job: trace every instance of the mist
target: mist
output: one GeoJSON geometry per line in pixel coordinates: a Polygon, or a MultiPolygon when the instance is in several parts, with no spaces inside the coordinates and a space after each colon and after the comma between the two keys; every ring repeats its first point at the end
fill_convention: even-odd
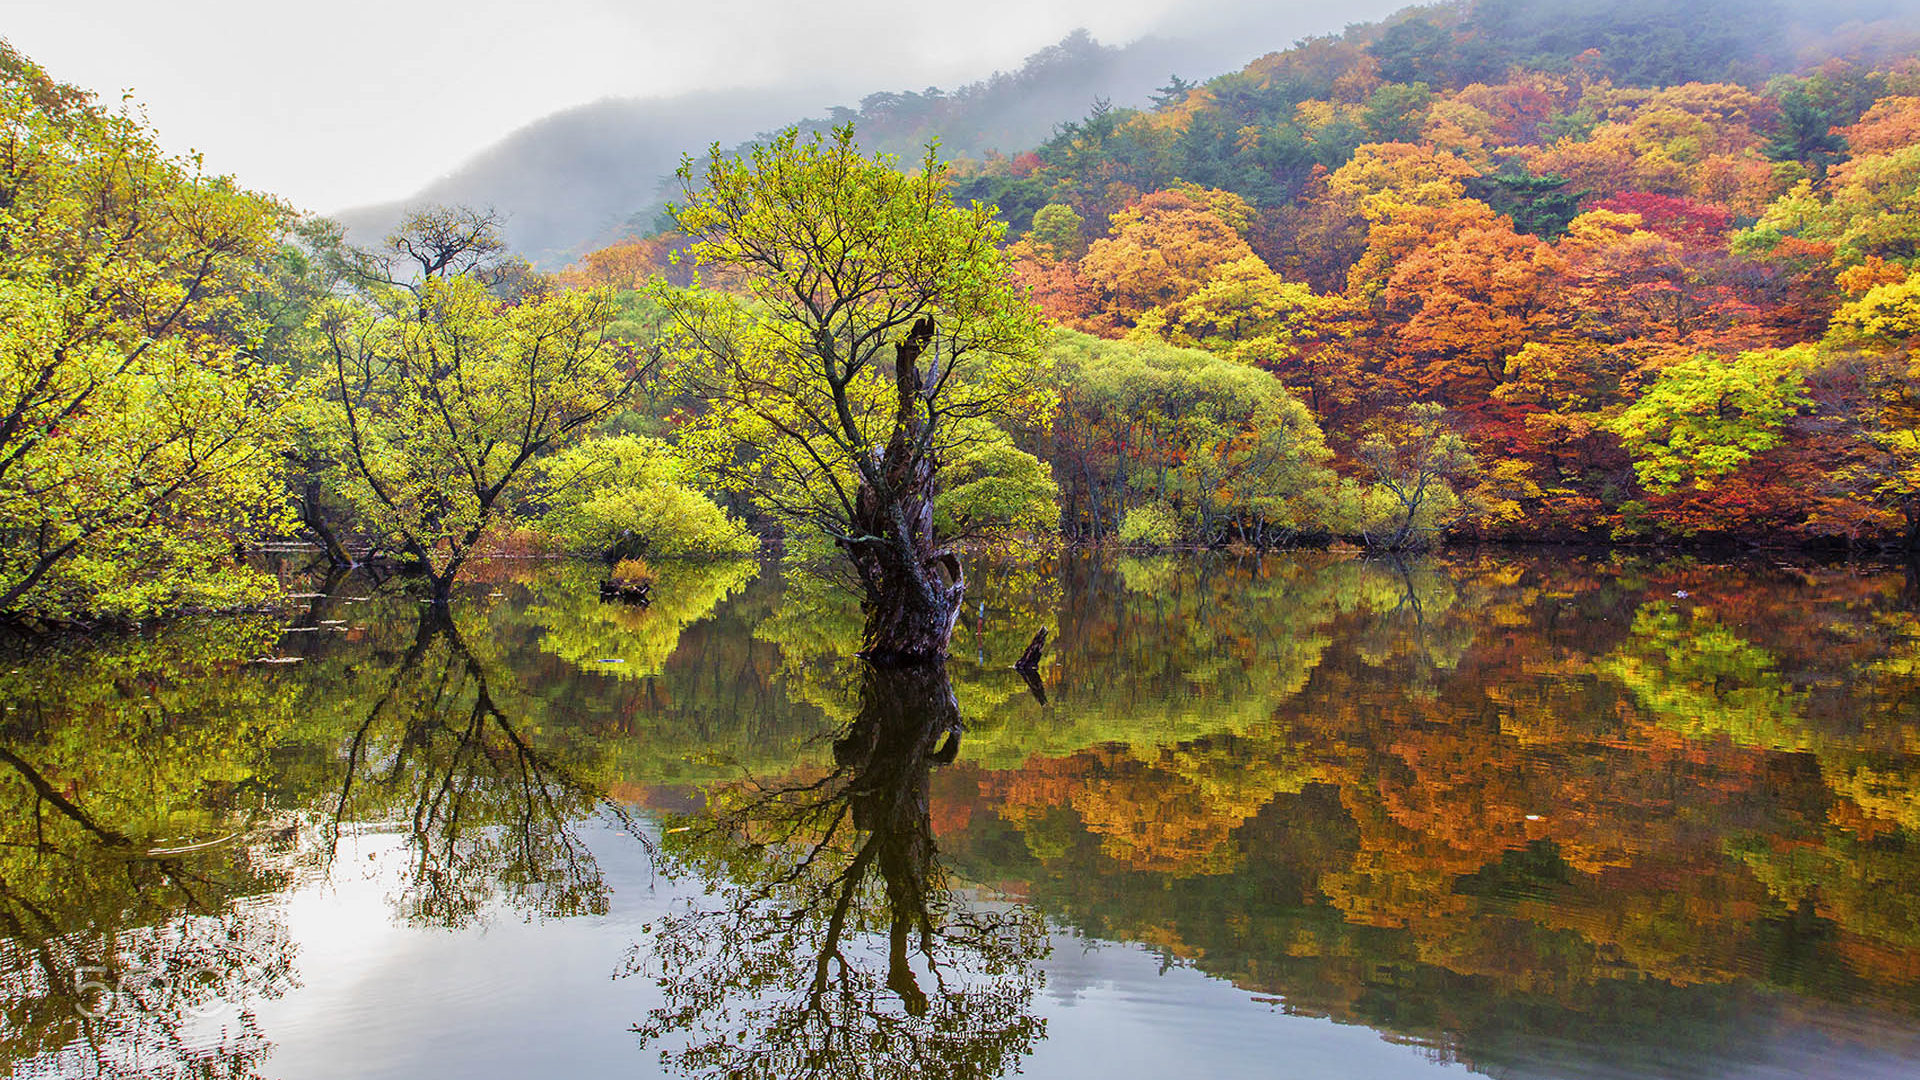
{"type": "Polygon", "coordinates": [[[684,154],[701,155],[714,143],[728,149],[769,130],[808,120],[826,123],[884,115],[890,100],[944,97],[946,122],[930,130],[910,125],[890,138],[861,124],[865,148],[911,155],[922,139],[937,135],[947,156],[1021,151],[1047,138],[1058,124],[1082,118],[1098,103],[1141,107],[1174,75],[1196,82],[1238,67],[1250,58],[1244,34],[1223,32],[1222,40],[1149,38],[1121,47],[1103,45],[1081,31],[1031,55],[1020,67],[945,90],[925,86],[837,98],[823,87],[692,93],[659,99],[603,101],[567,110],[521,129],[406,200],[348,210],[335,214],[361,242],[379,239],[411,205],[460,203],[492,207],[503,216],[509,244],[541,266],[556,266],[626,230],[651,231],[652,219],[672,190],[671,175],[684,154]]]}

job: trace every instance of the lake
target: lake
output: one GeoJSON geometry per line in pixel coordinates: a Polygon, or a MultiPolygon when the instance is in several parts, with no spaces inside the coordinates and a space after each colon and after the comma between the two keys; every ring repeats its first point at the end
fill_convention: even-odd
{"type": "Polygon", "coordinates": [[[14,647],[0,671],[0,1062],[13,1077],[1165,1077],[1909,1077],[1920,1075],[1920,581],[1898,566],[1502,551],[1397,561],[1321,552],[1257,557],[1080,555],[980,560],[947,667],[878,671],[858,662],[859,610],[832,580],[766,563],[661,566],[650,608],[600,602],[595,567],[515,560],[483,564],[447,618],[391,585],[289,576],[292,606],[276,614],[184,621],[132,636],[14,647]],[[1011,664],[1041,627],[1052,639],[1036,678],[1011,664]]]}

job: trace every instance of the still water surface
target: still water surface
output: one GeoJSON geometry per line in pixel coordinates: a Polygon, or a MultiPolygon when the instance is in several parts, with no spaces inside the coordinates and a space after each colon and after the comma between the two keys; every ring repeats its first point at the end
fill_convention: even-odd
{"type": "Polygon", "coordinates": [[[1259,559],[1077,557],[982,566],[946,671],[875,672],[856,661],[858,610],[821,580],[750,564],[664,568],[651,609],[601,605],[589,567],[497,563],[445,620],[404,595],[336,580],[277,616],[184,623],[138,637],[15,652],[0,677],[0,1067],[20,1077],[1026,1076],[1049,1077],[1920,1077],[1920,587],[1900,568],[1475,555],[1401,564],[1317,554],[1259,559]],[[1039,626],[1057,642],[1037,680],[1022,680],[1010,662],[1039,626]]]}

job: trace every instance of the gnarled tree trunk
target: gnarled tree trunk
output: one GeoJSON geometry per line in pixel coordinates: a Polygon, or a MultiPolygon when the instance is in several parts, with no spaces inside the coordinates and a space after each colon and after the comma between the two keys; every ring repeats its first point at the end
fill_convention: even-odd
{"type": "Polygon", "coordinates": [[[957,556],[937,543],[933,522],[937,477],[927,434],[928,421],[919,361],[933,338],[933,320],[922,317],[896,348],[896,414],[889,442],[863,474],[856,500],[854,531],[860,538],[847,545],[864,587],[865,643],[862,655],[875,662],[891,664],[920,663],[945,659],[964,596],[965,578],[957,556]]]}

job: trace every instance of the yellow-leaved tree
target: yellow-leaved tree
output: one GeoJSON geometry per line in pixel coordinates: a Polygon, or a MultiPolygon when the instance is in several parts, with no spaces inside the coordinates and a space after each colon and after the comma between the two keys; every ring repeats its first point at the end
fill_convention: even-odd
{"type": "MultiPolygon", "coordinates": [[[[705,406],[682,430],[680,446],[725,488],[743,494],[805,535],[826,535],[847,555],[857,573],[866,607],[866,655],[883,660],[918,661],[945,657],[966,584],[959,560],[935,517],[945,471],[965,460],[970,484],[990,472],[1045,481],[1044,470],[1019,468],[1025,455],[1005,440],[995,425],[1044,425],[1054,401],[1040,347],[1041,322],[996,245],[1004,230],[988,205],[955,206],[947,189],[946,167],[930,152],[918,172],[904,173],[887,156],[863,157],[848,126],[804,141],[792,128],[742,157],[714,155],[697,178],[690,162],[680,170],[687,201],[673,210],[699,264],[717,271],[731,292],[661,289],[669,317],[670,377],[705,406]],[[1006,467],[990,468],[975,451],[990,448],[1006,467]]],[[[971,508],[997,505],[1021,521],[1036,517],[1000,494],[971,508]]],[[[1051,498],[1051,483],[1032,483],[1035,498],[1051,498]]]]}
{"type": "Polygon", "coordinates": [[[262,330],[246,299],[261,285],[287,211],[277,203],[200,172],[197,160],[169,157],[136,114],[109,110],[0,43],[0,614],[45,621],[95,616],[138,618],[187,606],[229,606],[253,598],[267,582],[235,558],[236,550],[277,526],[283,508],[276,429],[286,381],[251,349],[262,330]]]}
{"type": "Polygon", "coordinates": [[[626,399],[643,366],[609,332],[617,311],[608,290],[553,291],[538,279],[521,279],[495,257],[501,248],[490,215],[459,208],[429,208],[412,215],[387,242],[392,261],[418,268],[408,280],[389,274],[370,277],[359,295],[325,304],[316,316],[323,356],[310,378],[308,424],[334,466],[331,481],[376,544],[401,553],[428,578],[435,602],[445,604],[455,578],[487,530],[533,483],[535,459],[573,443],[626,399]]]}

